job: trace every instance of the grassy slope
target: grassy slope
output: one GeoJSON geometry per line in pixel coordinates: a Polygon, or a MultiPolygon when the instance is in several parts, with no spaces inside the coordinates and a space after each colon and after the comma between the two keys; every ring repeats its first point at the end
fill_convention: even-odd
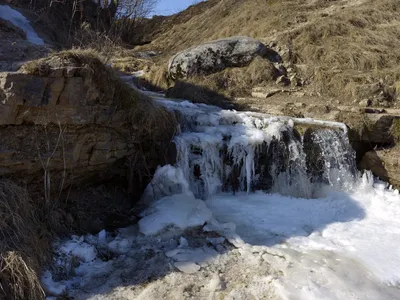
{"type": "Polygon", "coordinates": [[[174,53],[205,41],[229,36],[242,35],[254,37],[268,44],[273,41],[278,45],[277,49],[284,57],[286,64],[294,66],[299,74],[310,82],[310,88],[326,96],[362,100],[364,85],[381,81],[385,87],[400,88],[400,51],[396,50],[400,48],[400,1],[396,0],[277,0],[221,0],[200,14],[195,14],[186,23],[178,23],[170,29],[156,36],[152,43],[143,49],[160,49],[165,55],[160,59],[164,62],[174,53]]]}

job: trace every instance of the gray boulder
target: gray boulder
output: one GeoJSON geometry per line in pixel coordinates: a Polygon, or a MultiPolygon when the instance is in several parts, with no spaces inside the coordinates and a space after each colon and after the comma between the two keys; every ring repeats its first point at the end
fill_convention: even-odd
{"type": "MultiPolygon", "coordinates": [[[[169,74],[173,79],[184,78],[200,74],[205,75],[217,72],[223,70],[228,67],[238,67],[247,66],[255,57],[259,56],[263,57],[273,53],[273,51],[269,49],[261,42],[252,38],[246,37],[232,37],[208,42],[198,46],[193,47],[178,53],[169,60],[169,74]]],[[[276,57],[270,57],[274,60],[280,60],[278,53],[276,57]]]]}

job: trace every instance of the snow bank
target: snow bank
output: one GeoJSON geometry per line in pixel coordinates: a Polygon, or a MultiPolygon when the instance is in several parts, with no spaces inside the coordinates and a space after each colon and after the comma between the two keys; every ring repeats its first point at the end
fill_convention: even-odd
{"type": "Polygon", "coordinates": [[[37,34],[30,24],[30,23],[21,13],[7,5],[0,5],[0,18],[10,21],[13,24],[18,27],[26,33],[27,39],[30,42],[34,44],[40,45],[44,45],[45,44],[43,40],[37,34]]]}
{"type": "Polygon", "coordinates": [[[212,215],[211,211],[207,207],[204,201],[197,199],[192,194],[181,194],[165,197],[154,203],[145,213],[146,216],[139,221],[139,227],[141,232],[146,235],[155,234],[159,232],[167,226],[175,226],[181,229],[204,225],[207,221],[211,219],[212,215]]]}
{"type": "Polygon", "coordinates": [[[63,254],[71,255],[78,258],[84,262],[88,262],[93,261],[96,257],[96,251],[94,247],[83,241],[83,238],[73,237],[72,240],[66,242],[62,244],[59,248],[60,252],[65,253],[63,254]]]}
{"type": "MultiPolygon", "coordinates": [[[[208,206],[217,220],[221,222],[230,222],[236,225],[236,234],[245,241],[249,247],[275,247],[288,264],[277,263],[276,267],[283,270],[287,276],[282,294],[285,299],[344,299],[399,299],[391,297],[393,290],[387,286],[399,286],[400,282],[400,203],[399,191],[385,189],[381,182],[371,183],[371,176],[365,174],[357,189],[353,193],[331,192],[327,197],[319,199],[306,199],[287,197],[276,194],[265,194],[261,192],[252,195],[241,194],[234,197],[226,194],[218,195],[207,201],[208,206]]],[[[263,248],[254,248],[258,251],[263,248]]]]}

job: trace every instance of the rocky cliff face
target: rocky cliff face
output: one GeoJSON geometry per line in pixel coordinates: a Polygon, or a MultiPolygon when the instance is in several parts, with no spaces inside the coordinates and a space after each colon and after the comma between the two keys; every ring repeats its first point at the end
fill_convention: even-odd
{"type": "MultiPolygon", "coordinates": [[[[21,178],[30,183],[42,183],[44,178],[57,190],[64,189],[72,184],[79,185],[106,181],[116,177],[128,182],[131,177],[131,191],[140,191],[144,183],[128,175],[133,167],[130,163],[132,156],[140,151],[148,158],[148,166],[150,170],[163,162],[164,156],[159,153],[151,158],[150,152],[142,149],[150,149],[156,152],[159,146],[165,149],[164,142],[171,140],[175,125],[172,119],[163,129],[156,130],[156,125],[143,120],[151,118],[151,113],[145,105],[152,105],[151,100],[130,89],[117,79],[109,76],[111,72],[95,59],[83,60],[77,56],[55,56],[38,63],[26,65],[20,73],[0,73],[0,133],[2,137],[0,147],[0,176],[9,176],[21,178]],[[152,125],[154,127],[150,135],[152,125]]],[[[167,113],[160,110],[161,117],[153,119],[162,124],[162,116],[166,117],[167,113]]]]}

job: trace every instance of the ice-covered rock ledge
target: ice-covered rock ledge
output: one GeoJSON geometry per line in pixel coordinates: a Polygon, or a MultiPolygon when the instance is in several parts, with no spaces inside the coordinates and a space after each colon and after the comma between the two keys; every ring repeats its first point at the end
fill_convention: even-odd
{"type": "MultiPolygon", "coordinates": [[[[285,116],[276,116],[268,114],[255,112],[244,112],[232,110],[225,110],[216,106],[194,103],[188,101],[177,99],[169,100],[165,98],[162,98],[158,95],[158,102],[172,111],[178,112],[184,116],[188,116],[192,121],[194,117],[201,116],[204,122],[205,115],[209,115],[209,119],[213,121],[213,123],[210,122],[209,125],[216,125],[217,120],[220,119],[229,123],[227,116],[231,116],[233,122],[237,122],[240,118],[244,123],[250,119],[259,120],[259,122],[267,123],[267,124],[275,122],[283,122],[290,123],[293,125],[304,125],[337,129],[341,130],[347,134],[348,130],[347,126],[344,123],[331,121],[318,120],[310,118],[297,118],[285,116]]],[[[153,98],[157,96],[153,94],[153,98]]]]}

